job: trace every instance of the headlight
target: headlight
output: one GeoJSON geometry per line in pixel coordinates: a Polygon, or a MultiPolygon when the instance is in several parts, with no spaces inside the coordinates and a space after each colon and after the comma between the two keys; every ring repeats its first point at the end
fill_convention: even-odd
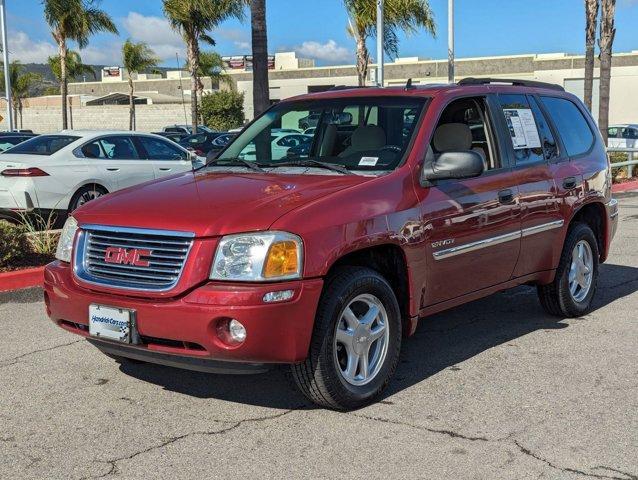
{"type": "Polygon", "coordinates": [[[255,281],[264,281],[300,278],[302,270],[303,250],[301,237],[290,233],[273,231],[251,234],[228,235],[222,238],[217,248],[210,276],[211,279],[220,280],[255,281]]]}
{"type": "Polygon", "coordinates": [[[69,216],[66,221],[59,239],[55,255],[56,259],[66,262],[70,262],[72,253],[74,237],[78,227],[77,221],[71,216],[69,216]]]}

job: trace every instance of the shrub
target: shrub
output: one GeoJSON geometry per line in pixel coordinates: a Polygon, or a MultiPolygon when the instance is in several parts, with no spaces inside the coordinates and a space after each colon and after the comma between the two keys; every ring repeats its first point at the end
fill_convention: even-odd
{"type": "Polygon", "coordinates": [[[20,215],[20,222],[25,229],[27,241],[31,251],[34,253],[42,255],[53,256],[56,250],[60,232],[54,230],[57,220],[57,215],[52,212],[46,217],[35,213],[28,215],[24,214],[20,215]]]}
{"type": "Polygon", "coordinates": [[[26,235],[27,229],[21,225],[14,225],[6,221],[0,220],[0,268],[8,267],[13,263],[24,258],[30,252],[30,247],[26,235]]]}
{"type": "Polygon", "coordinates": [[[212,129],[223,131],[243,126],[244,120],[244,113],[243,109],[244,95],[231,89],[230,91],[221,91],[203,95],[202,99],[201,112],[204,123],[212,129]]]}

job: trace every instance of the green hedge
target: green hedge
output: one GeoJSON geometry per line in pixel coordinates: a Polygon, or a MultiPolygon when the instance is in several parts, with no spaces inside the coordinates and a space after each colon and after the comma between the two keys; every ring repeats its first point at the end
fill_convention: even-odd
{"type": "Polygon", "coordinates": [[[244,94],[234,91],[220,91],[204,95],[202,99],[201,112],[204,124],[213,129],[223,131],[243,126],[245,116],[243,108],[244,94]]]}
{"type": "Polygon", "coordinates": [[[24,258],[30,251],[30,246],[26,237],[27,229],[21,225],[14,225],[4,221],[0,221],[0,268],[8,267],[15,262],[24,258]]]}

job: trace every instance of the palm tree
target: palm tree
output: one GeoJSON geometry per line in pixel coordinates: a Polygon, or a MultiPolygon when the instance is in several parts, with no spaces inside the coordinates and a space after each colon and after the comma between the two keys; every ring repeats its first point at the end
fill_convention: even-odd
{"type": "Polygon", "coordinates": [[[199,77],[200,67],[200,41],[215,45],[214,40],[206,33],[230,17],[243,19],[246,0],[163,0],[163,10],[172,27],[183,36],[187,49],[187,60],[191,77],[191,113],[193,129],[195,132],[198,121],[198,108],[197,95],[204,89],[199,77]]]}
{"type": "Polygon", "coordinates": [[[92,0],[43,0],[45,18],[51,29],[52,36],[57,44],[60,60],[60,85],[62,105],[62,126],[64,130],[68,127],[67,110],[67,83],[68,79],[67,64],[68,49],[67,40],[75,41],[81,50],[87,46],[90,36],[96,33],[104,31],[114,33],[118,32],[116,27],[109,15],[96,7],[96,3],[92,0]]]}
{"type": "Polygon", "coordinates": [[[615,7],[616,0],[602,0],[599,44],[600,54],[600,77],[599,108],[598,125],[604,140],[604,144],[607,145],[608,135],[609,113],[610,83],[612,55],[613,42],[616,30],[614,25],[615,7]]]}
{"type": "Polygon", "coordinates": [[[254,116],[256,117],[269,108],[270,104],[269,93],[268,64],[267,36],[266,15],[266,4],[265,0],[251,0],[250,4],[251,12],[251,30],[253,62],[253,102],[254,116]]]}
{"type": "MultiPolygon", "coordinates": [[[[97,79],[96,70],[91,66],[83,63],[82,59],[79,53],[73,50],[67,50],[66,67],[67,79],[76,79],[88,74],[92,76],[95,80],[97,79]]],[[[48,57],[48,63],[52,72],[58,81],[62,80],[61,71],[61,66],[60,55],[48,57]]]]}
{"type": "Polygon", "coordinates": [[[123,66],[128,70],[129,96],[129,110],[130,114],[129,123],[129,130],[135,130],[135,114],[134,91],[134,85],[132,75],[155,67],[160,62],[153,51],[145,42],[133,43],[129,39],[122,45],[123,66]]]}
{"type": "MultiPolygon", "coordinates": [[[[427,0],[384,0],[384,50],[391,58],[398,56],[398,31],[401,30],[409,34],[416,32],[418,28],[423,28],[432,35],[436,36],[436,27],[434,21],[434,17],[427,0]]],[[[364,87],[370,58],[366,42],[369,37],[373,37],[376,32],[376,2],[369,0],[343,0],[349,17],[348,33],[356,40],[357,70],[359,85],[364,87]]]]}
{"type": "Polygon", "coordinates": [[[586,15],[586,44],[585,65],[584,88],[584,103],[591,112],[592,106],[593,80],[594,70],[594,62],[597,20],[599,7],[599,0],[584,0],[586,15]]]}
{"type": "MultiPolygon", "coordinates": [[[[36,73],[24,71],[25,67],[17,60],[10,63],[9,68],[9,75],[11,86],[11,90],[14,124],[18,129],[22,127],[23,100],[28,97],[33,87],[42,81],[42,76],[36,73]],[[18,116],[19,114],[19,127],[18,126],[18,116]]],[[[4,69],[0,70],[0,85],[4,85],[4,69]]]]}
{"type": "Polygon", "coordinates": [[[206,77],[211,78],[212,82],[219,84],[224,83],[232,88],[233,84],[229,75],[225,73],[225,64],[220,54],[212,51],[204,51],[200,53],[200,66],[199,73],[201,77],[206,77]]]}

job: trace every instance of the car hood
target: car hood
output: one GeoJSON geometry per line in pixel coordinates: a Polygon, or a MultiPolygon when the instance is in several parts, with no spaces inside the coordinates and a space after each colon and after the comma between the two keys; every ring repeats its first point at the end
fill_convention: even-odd
{"type": "Polygon", "coordinates": [[[74,216],[80,224],[93,224],[171,230],[189,232],[201,237],[268,229],[278,218],[296,208],[337,191],[363,183],[373,178],[355,175],[313,175],[212,172],[208,171],[190,172],[143,184],[113,193],[89,203],[74,212],[74,216]]]}

